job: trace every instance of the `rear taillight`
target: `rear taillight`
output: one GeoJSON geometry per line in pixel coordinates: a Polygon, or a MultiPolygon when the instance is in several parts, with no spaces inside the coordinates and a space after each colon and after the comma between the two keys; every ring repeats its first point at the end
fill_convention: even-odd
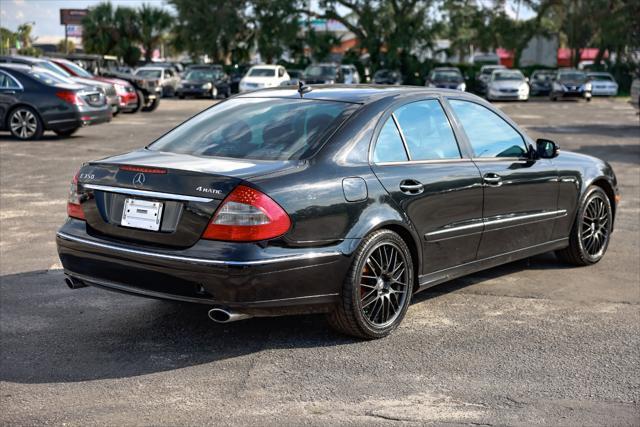
{"type": "Polygon", "coordinates": [[[56,93],[56,96],[66,102],[75,105],[84,105],[84,103],[80,97],[74,92],[70,91],[60,91],[56,93]]]}
{"type": "Polygon", "coordinates": [[[266,195],[250,187],[239,185],[230,193],[217,210],[202,237],[204,239],[232,241],[256,241],[269,239],[277,237],[285,233],[289,230],[291,223],[288,215],[279,205],[266,195]]]}
{"type": "Polygon", "coordinates": [[[81,201],[80,199],[81,195],[78,190],[78,178],[80,171],[74,177],[71,184],[70,189],[67,206],[67,213],[69,217],[78,219],[85,220],[85,216],[81,206],[81,201]]]}

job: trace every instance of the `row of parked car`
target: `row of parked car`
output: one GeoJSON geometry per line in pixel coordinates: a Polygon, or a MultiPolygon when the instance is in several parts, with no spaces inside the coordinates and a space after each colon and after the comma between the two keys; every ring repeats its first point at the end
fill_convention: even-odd
{"type": "MultiPolygon", "coordinates": [[[[564,98],[582,98],[590,101],[592,96],[616,96],[618,91],[618,85],[610,73],[602,72],[594,72],[586,73],[580,70],[568,68],[562,68],[558,70],[537,70],[532,73],[531,78],[526,77],[519,69],[508,69],[502,65],[486,65],[481,68],[476,80],[475,87],[476,91],[490,100],[512,100],[527,101],[530,96],[541,95],[548,95],[552,101],[564,98]]],[[[425,85],[432,87],[455,89],[463,91],[467,90],[464,76],[457,67],[438,67],[431,71],[426,80],[425,85]]]]}
{"type": "Polygon", "coordinates": [[[17,138],[22,140],[39,139],[44,131],[51,130],[61,137],[67,137],[76,132],[80,127],[108,122],[119,113],[151,112],[155,110],[159,104],[162,89],[158,80],[134,75],[105,67],[105,58],[95,55],[80,55],[79,58],[50,57],[0,56],[0,128],[9,131],[17,138]],[[101,62],[93,72],[85,67],[88,60],[101,62]],[[79,65],[80,58],[85,62],[79,65]]]}

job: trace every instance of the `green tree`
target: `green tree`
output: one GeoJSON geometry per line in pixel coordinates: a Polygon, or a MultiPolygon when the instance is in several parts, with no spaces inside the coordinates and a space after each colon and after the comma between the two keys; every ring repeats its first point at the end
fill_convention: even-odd
{"type": "Polygon", "coordinates": [[[66,44],[64,39],[63,39],[56,45],[56,49],[58,52],[65,53],[71,53],[75,52],[76,48],[75,43],[71,40],[66,40],[66,44]]]}
{"type": "Polygon", "coordinates": [[[356,36],[361,51],[369,54],[372,71],[382,67],[387,68],[400,68],[403,74],[408,74],[413,51],[420,51],[433,46],[433,42],[440,29],[439,25],[433,21],[433,15],[435,0],[321,0],[319,4],[322,12],[315,12],[311,10],[303,11],[310,15],[326,19],[332,19],[341,23],[356,36]],[[342,14],[343,9],[348,13],[342,14]]]}
{"type": "Polygon", "coordinates": [[[83,27],[83,47],[87,53],[106,54],[116,54],[116,50],[120,37],[116,23],[115,11],[110,2],[99,4],[89,10],[82,23],[83,27]]]}
{"type": "Polygon", "coordinates": [[[170,4],[174,6],[177,12],[175,31],[175,46],[187,51],[194,57],[205,54],[211,57],[214,61],[228,64],[238,58],[246,58],[253,36],[253,31],[248,24],[248,0],[169,0],[170,4]]]}
{"type": "Polygon", "coordinates": [[[299,16],[296,0],[251,0],[252,13],[250,18],[253,24],[255,33],[254,38],[257,44],[258,51],[265,62],[271,63],[280,58],[292,40],[295,40],[299,30],[299,16]]]}
{"type": "Polygon", "coordinates": [[[0,27],[0,54],[4,55],[9,54],[11,49],[16,47],[16,42],[18,38],[17,34],[3,27],[0,27]]]}
{"type": "Polygon", "coordinates": [[[147,4],[143,4],[138,11],[138,16],[140,27],[140,40],[145,53],[145,59],[148,63],[151,59],[153,52],[160,44],[172,25],[172,18],[170,14],[163,9],[151,6],[147,4]]]}

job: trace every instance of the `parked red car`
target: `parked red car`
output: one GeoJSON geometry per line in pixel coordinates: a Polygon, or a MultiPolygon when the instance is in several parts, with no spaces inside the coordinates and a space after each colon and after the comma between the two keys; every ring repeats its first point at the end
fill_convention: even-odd
{"type": "Polygon", "coordinates": [[[95,75],[91,73],[72,61],[61,58],[50,58],[49,60],[61,67],[74,76],[88,78],[106,82],[113,84],[116,89],[116,92],[119,98],[119,105],[120,111],[127,112],[137,112],[140,108],[140,102],[139,104],[135,88],[128,82],[124,80],[113,78],[109,78],[95,75]]]}

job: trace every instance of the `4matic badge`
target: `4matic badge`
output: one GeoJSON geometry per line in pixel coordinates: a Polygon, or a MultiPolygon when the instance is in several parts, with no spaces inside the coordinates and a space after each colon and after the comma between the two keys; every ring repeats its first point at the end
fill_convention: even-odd
{"type": "Polygon", "coordinates": [[[196,186],[196,191],[213,194],[221,194],[222,191],[218,189],[206,188],[207,187],[198,186],[197,188],[196,186]]]}

